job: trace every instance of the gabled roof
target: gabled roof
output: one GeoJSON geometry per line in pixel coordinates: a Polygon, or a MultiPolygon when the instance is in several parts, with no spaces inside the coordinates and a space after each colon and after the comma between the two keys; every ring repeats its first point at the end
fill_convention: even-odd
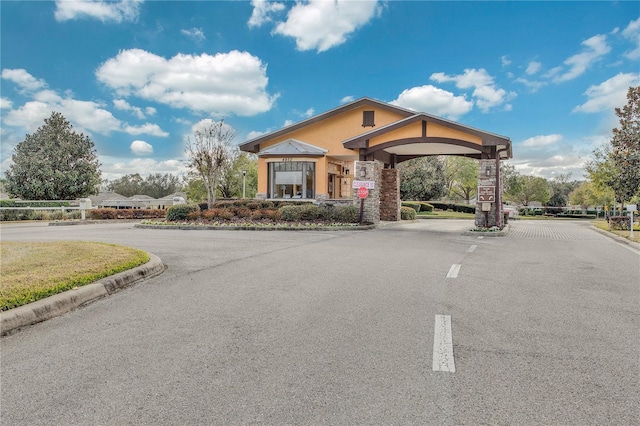
{"type": "Polygon", "coordinates": [[[482,138],[484,145],[504,145],[510,141],[509,137],[502,136],[477,129],[425,113],[418,113],[409,117],[372,130],[343,141],[344,146],[348,148],[358,148],[361,142],[400,128],[412,123],[419,121],[432,122],[482,138]]]}
{"type": "Polygon", "coordinates": [[[258,155],[261,156],[297,156],[301,155],[314,156],[324,156],[328,151],[328,150],[294,139],[288,139],[284,141],[260,151],[258,155]]]}
{"type": "Polygon", "coordinates": [[[350,110],[359,108],[363,106],[374,106],[386,110],[395,112],[408,118],[416,113],[410,110],[393,105],[370,98],[365,97],[326,112],[307,119],[281,129],[261,136],[248,141],[240,145],[240,150],[255,153],[259,152],[259,147],[261,143],[318,122],[350,110]]]}

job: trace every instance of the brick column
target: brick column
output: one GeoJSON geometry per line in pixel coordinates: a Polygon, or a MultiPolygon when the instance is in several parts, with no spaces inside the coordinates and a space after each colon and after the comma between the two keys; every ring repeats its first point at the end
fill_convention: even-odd
{"type": "Polygon", "coordinates": [[[401,204],[400,197],[400,186],[399,169],[382,169],[381,174],[380,214],[380,219],[386,221],[398,221],[401,219],[400,214],[400,208],[401,204]]]}
{"type": "Polygon", "coordinates": [[[499,183],[499,160],[493,159],[483,159],[478,162],[479,169],[478,178],[478,186],[491,186],[495,187],[495,192],[496,196],[494,202],[490,203],[490,209],[487,213],[482,210],[482,203],[478,200],[476,205],[475,218],[475,226],[480,227],[491,227],[496,226],[502,228],[503,224],[502,214],[501,187],[499,183]]]}
{"type": "MultiPolygon", "coordinates": [[[[374,224],[380,222],[380,193],[382,185],[381,179],[383,164],[377,161],[356,161],[355,180],[360,180],[375,181],[375,189],[370,189],[367,197],[364,202],[363,222],[374,223],[374,224]]],[[[354,190],[355,198],[358,206],[360,205],[357,196],[357,190],[354,190]]]]}

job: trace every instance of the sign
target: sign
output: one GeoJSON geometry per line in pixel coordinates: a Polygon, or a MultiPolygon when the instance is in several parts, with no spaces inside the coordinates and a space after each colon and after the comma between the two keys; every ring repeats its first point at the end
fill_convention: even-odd
{"type": "Polygon", "coordinates": [[[637,209],[637,205],[635,204],[629,204],[625,206],[627,211],[630,212],[635,212],[637,209]]]}
{"type": "Polygon", "coordinates": [[[495,186],[479,186],[478,189],[478,201],[481,202],[491,202],[489,203],[495,202],[495,186]]]}
{"type": "Polygon", "coordinates": [[[363,199],[367,197],[368,195],[368,190],[366,187],[362,186],[363,187],[358,188],[357,194],[360,199],[363,199]]]}
{"type": "Polygon", "coordinates": [[[364,187],[368,189],[375,189],[375,181],[370,181],[354,180],[352,183],[352,188],[355,189],[359,188],[364,187]]]}

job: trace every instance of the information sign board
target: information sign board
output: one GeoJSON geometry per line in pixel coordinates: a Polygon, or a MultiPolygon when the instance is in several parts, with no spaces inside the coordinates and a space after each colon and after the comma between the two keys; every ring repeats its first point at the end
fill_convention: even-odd
{"type": "Polygon", "coordinates": [[[495,202],[495,186],[478,186],[478,201],[481,202],[491,202],[489,203],[495,202]]]}

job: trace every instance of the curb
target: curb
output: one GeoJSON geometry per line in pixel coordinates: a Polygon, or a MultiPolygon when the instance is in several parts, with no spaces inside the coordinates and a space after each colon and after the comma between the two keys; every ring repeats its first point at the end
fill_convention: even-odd
{"type": "Polygon", "coordinates": [[[640,244],[629,240],[625,238],[612,233],[601,229],[591,224],[590,223],[590,227],[596,231],[612,239],[613,239],[619,243],[627,245],[639,251],[640,251],[640,244]]]}
{"type": "Polygon", "coordinates": [[[269,227],[247,226],[225,226],[203,225],[159,225],[135,224],[134,228],[149,229],[178,230],[208,230],[241,231],[357,231],[374,229],[376,225],[370,225],[346,227],[337,226],[333,227],[269,227]]]}
{"type": "Polygon", "coordinates": [[[508,233],[510,228],[510,224],[507,224],[503,230],[499,231],[490,232],[472,231],[464,231],[463,234],[465,236],[473,236],[496,237],[503,237],[507,235],[508,233]]]}
{"type": "Polygon", "coordinates": [[[148,253],[150,260],[145,264],[129,270],[121,272],[84,286],[61,293],[15,308],[0,313],[0,336],[5,336],[13,333],[20,329],[61,315],[114,293],[120,290],[145,280],[156,276],[164,272],[165,267],[161,260],[154,254],[148,253]]]}

